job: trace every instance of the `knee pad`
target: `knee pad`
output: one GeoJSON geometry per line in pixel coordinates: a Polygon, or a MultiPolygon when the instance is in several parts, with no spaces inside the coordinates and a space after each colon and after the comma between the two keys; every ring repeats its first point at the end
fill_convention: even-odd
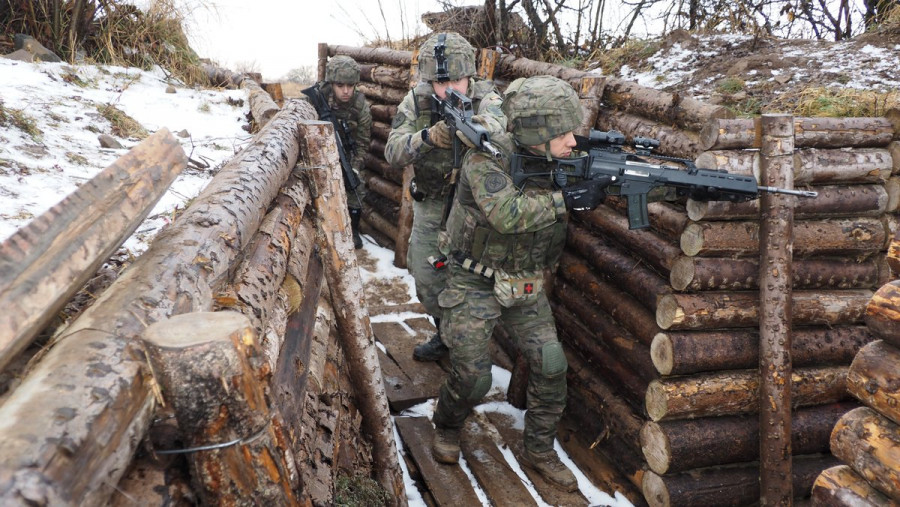
{"type": "Polygon", "coordinates": [[[557,341],[553,341],[543,345],[542,350],[542,376],[549,378],[553,378],[565,373],[567,369],[567,361],[563,351],[561,343],[557,341]]]}
{"type": "Polygon", "coordinates": [[[480,376],[476,381],[470,392],[468,397],[469,401],[473,403],[477,402],[487,394],[492,384],[492,376],[489,374],[480,376]]]}

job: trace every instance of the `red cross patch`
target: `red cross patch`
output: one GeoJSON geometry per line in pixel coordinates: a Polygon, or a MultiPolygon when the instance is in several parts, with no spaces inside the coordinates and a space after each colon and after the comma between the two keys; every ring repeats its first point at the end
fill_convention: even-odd
{"type": "Polygon", "coordinates": [[[527,294],[532,294],[534,289],[533,283],[526,283],[524,286],[524,293],[527,294]]]}

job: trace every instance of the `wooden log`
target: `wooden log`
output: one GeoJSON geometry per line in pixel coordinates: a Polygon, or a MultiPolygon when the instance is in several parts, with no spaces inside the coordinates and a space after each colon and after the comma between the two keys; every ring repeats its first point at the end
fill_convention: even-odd
{"type": "Polygon", "coordinates": [[[3,499],[31,498],[36,484],[40,484],[40,495],[66,503],[103,503],[110,490],[104,485],[117,483],[150,421],[155,405],[150,385],[145,380],[144,365],[132,347],[147,325],[176,314],[208,310],[213,306],[213,297],[229,275],[240,252],[258,228],[265,212],[293,169],[299,153],[299,122],[305,118],[315,118],[315,111],[306,101],[289,101],[252,142],[224,167],[181,215],[103,294],[59,335],[48,352],[0,408],[0,467],[17,472],[14,480],[4,483],[3,499]],[[70,414],[62,425],[58,414],[70,414]]]}
{"type": "MultiPolygon", "coordinates": [[[[386,124],[390,125],[394,116],[396,115],[397,109],[397,105],[376,104],[372,104],[370,109],[373,119],[386,124]]],[[[383,153],[383,146],[381,150],[383,153]]]]}
{"type": "Polygon", "coordinates": [[[887,110],[885,114],[886,119],[892,124],[894,136],[894,139],[900,139],[900,108],[896,107],[887,110]]]}
{"type": "MultiPolygon", "coordinates": [[[[759,323],[759,295],[751,292],[706,292],[693,294],[679,293],[666,295],[661,298],[656,310],[657,324],[663,329],[679,330],[694,329],[712,329],[732,327],[756,327],[759,323]]],[[[866,305],[872,296],[872,291],[864,290],[833,290],[829,291],[796,291],[793,295],[793,325],[848,325],[862,322],[866,305]]]]}
{"type": "MultiPolygon", "coordinates": [[[[856,148],[851,150],[833,149],[809,149],[797,150],[794,154],[794,184],[799,185],[820,185],[858,183],[872,183],[883,184],[891,176],[893,161],[889,151],[882,148],[856,148]]],[[[724,170],[732,173],[756,177],[759,182],[759,151],[726,150],[704,152],[697,157],[695,164],[702,168],[724,170]]]]}
{"type": "MultiPolygon", "coordinates": [[[[791,485],[791,374],[792,366],[790,354],[792,335],[790,323],[793,319],[792,290],[792,263],[794,218],[793,214],[794,198],[779,194],[763,194],[760,199],[761,219],[760,223],[759,358],[759,419],[760,503],[765,506],[790,504],[792,496],[791,485]]],[[[788,114],[763,114],[761,120],[762,142],[761,151],[761,179],[765,186],[781,188],[793,188],[792,156],[794,149],[794,133],[793,116],[788,114]]]]}
{"type": "Polygon", "coordinates": [[[368,192],[362,201],[365,205],[383,218],[395,228],[399,218],[399,203],[386,198],[375,192],[368,192]]]}
{"type": "Polygon", "coordinates": [[[848,465],[839,465],[824,470],[816,479],[812,488],[811,499],[814,505],[822,507],[841,507],[845,506],[874,507],[890,505],[891,500],[872,486],[855,472],[848,465]]]}
{"type": "MultiPolygon", "coordinates": [[[[795,222],[793,229],[794,249],[793,253],[796,258],[817,255],[858,255],[874,253],[883,250],[887,236],[886,226],[879,218],[855,217],[840,219],[806,220],[795,222]]],[[[680,239],[681,250],[686,256],[750,256],[759,254],[760,226],[755,222],[694,222],[687,226],[680,239]]]]}
{"type": "Polygon", "coordinates": [[[369,204],[363,202],[363,215],[362,219],[378,232],[391,239],[391,241],[395,243],[398,236],[397,227],[381,215],[369,204]]]}
{"type": "MultiPolygon", "coordinates": [[[[891,142],[893,135],[893,127],[886,118],[832,118],[822,117],[810,118],[794,117],[795,143],[796,148],[816,148],[879,147],[887,146],[891,142]]],[[[707,123],[700,132],[700,141],[701,151],[731,149],[759,148],[761,144],[758,119],[714,119],[707,123]]]]}
{"type": "MultiPolygon", "coordinates": [[[[652,202],[647,205],[648,216],[652,230],[662,237],[670,241],[678,241],[685,228],[689,222],[688,216],[682,206],[667,202],[652,202]]],[[[605,200],[605,204],[623,215],[627,216],[627,201],[621,197],[615,196],[610,196],[605,200]]]]}
{"type": "MultiPolygon", "coordinates": [[[[651,470],[659,475],[676,473],[696,468],[754,461],[758,459],[760,452],[759,418],[747,416],[725,416],[659,422],[649,421],[644,424],[641,431],[641,445],[643,454],[651,470]]],[[[798,409],[794,412],[791,431],[791,446],[794,455],[828,453],[831,430],[840,417],[859,405],[854,402],[843,402],[798,409]]]]}
{"type": "Polygon", "coordinates": [[[235,73],[230,70],[222,68],[210,63],[204,63],[200,65],[206,75],[211,87],[224,87],[230,89],[235,89],[239,87],[246,76],[242,74],[235,73]]]}
{"type": "Polygon", "coordinates": [[[410,81],[410,75],[408,66],[399,66],[381,65],[365,63],[360,64],[360,79],[365,81],[400,89],[407,89],[410,81]]]}
{"type": "Polygon", "coordinates": [[[570,222],[568,227],[567,240],[567,246],[573,249],[589,262],[597,272],[642,303],[650,310],[657,305],[658,298],[672,291],[664,279],[651,270],[640,265],[639,261],[604,242],[596,236],[591,236],[587,230],[570,222]]]}
{"type": "Polygon", "coordinates": [[[603,98],[606,103],[621,110],[626,110],[634,114],[688,130],[700,131],[711,119],[732,119],[736,116],[726,107],[707,104],[692,98],[647,87],[642,86],[636,83],[615,78],[607,78],[603,98]]]}
{"type": "MultiPolygon", "coordinates": [[[[795,217],[802,219],[840,217],[878,217],[887,211],[890,198],[886,186],[880,185],[833,185],[813,188],[819,193],[816,198],[796,199],[795,217]]],[[[725,201],[716,201],[700,202],[689,199],[686,204],[687,216],[693,221],[708,220],[727,220],[758,219],[760,216],[758,200],[736,203],[725,201]]]]}
{"type": "Polygon", "coordinates": [[[296,237],[306,207],[310,202],[309,192],[304,183],[293,175],[285,186],[285,190],[276,197],[273,209],[267,214],[247,250],[241,263],[236,272],[233,289],[238,301],[234,308],[241,311],[250,321],[257,336],[263,337],[270,312],[287,272],[288,259],[295,241],[306,242],[311,238],[305,237],[296,237]]]}
{"type": "MultiPolygon", "coordinates": [[[[727,371],[679,377],[667,377],[649,382],[644,405],[652,421],[758,413],[759,405],[759,373],[752,370],[732,370],[727,371]]],[[[847,366],[816,367],[799,368],[793,369],[791,381],[793,406],[798,407],[834,403],[847,398],[846,386],[847,366]]]]}
{"type": "MultiPolygon", "coordinates": [[[[793,289],[875,289],[890,280],[890,271],[883,257],[876,255],[859,261],[847,258],[795,259],[793,265],[793,289]]],[[[755,290],[759,288],[758,278],[759,260],[754,258],[737,258],[690,257],[682,255],[675,260],[670,273],[669,280],[673,288],[680,291],[727,290],[755,290]]]]}
{"type": "Polygon", "coordinates": [[[895,140],[890,143],[887,148],[891,156],[892,162],[892,174],[896,175],[900,173],[900,141],[895,140]]]}
{"type": "Polygon", "coordinates": [[[384,48],[360,47],[356,47],[341,45],[327,45],[328,56],[345,55],[352,57],[358,62],[366,62],[390,65],[401,67],[409,67],[412,56],[412,51],[395,50],[384,48]]]}
{"type": "Polygon", "coordinates": [[[369,149],[367,153],[374,156],[378,159],[384,160],[385,142],[381,140],[377,139],[373,139],[370,143],[369,149]]]}
{"type": "Polygon", "coordinates": [[[318,43],[317,46],[318,59],[317,64],[317,81],[321,82],[325,80],[325,73],[328,59],[329,55],[329,48],[327,43],[318,43]]]}
{"type": "Polygon", "coordinates": [[[894,280],[884,285],[877,290],[867,305],[865,315],[865,322],[871,332],[877,337],[891,344],[895,347],[900,348],[900,280],[894,280]]]}
{"type": "Polygon", "coordinates": [[[65,198],[0,244],[0,304],[4,310],[0,314],[0,371],[30,343],[123,242],[128,238],[146,217],[187,163],[187,159],[177,140],[167,129],[163,128],[139,144],[65,198]]]}
{"type": "Polygon", "coordinates": [[[244,79],[241,84],[241,88],[247,92],[252,116],[255,122],[261,127],[268,123],[275,114],[279,111],[279,107],[268,93],[255,81],[251,79],[244,79]]]}
{"type": "Polygon", "coordinates": [[[498,51],[488,48],[482,48],[479,53],[477,76],[482,79],[489,80],[493,80],[497,64],[499,61],[501,53],[498,51]]]}
{"type": "Polygon", "coordinates": [[[372,130],[371,129],[372,137],[386,142],[391,132],[391,128],[389,123],[383,123],[379,121],[373,121],[372,130]]]}
{"type": "Polygon", "coordinates": [[[266,399],[264,387],[271,372],[251,365],[260,356],[252,325],[246,317],[236,312],[200,312],[176,316],[149,326],[144,334],[144,343],[150,365],[167,403],[173,406],[182,440],[187,448],[222,447],[187,454],[200,499],[206,504],[237,504],[250,497],[268,504],[289,504],[297,501],[292,491],[288,462],[292,458],[285,434],[276,412],[266,399]]]}
{"type": "Polygon", "coordinates": [[[399,268],[406,268],[409,243],[413,221],[413,201],[410,190],[411,182],[414,176],[414,169],[411,164],[404,169],[403,178],[402,190],[397,228],[397,236],[395,240],[396,247],[395,252],[394,265],[399,268]]]}
{"type": "Polygon", "coordinates": [[[646,118],[619,110],[603,108],[599,112],[597,126],[602,130],[617,130],[624,133],[628,142],[632,142],[633,138],[638,136],[656,139],[660,141],[660,146],[658,151],[662,154],[686,158],[693,158],[703,151],[699,143],[699,137],[695,131],[683,130],[646,118]]]}
{"type": "Polygon", "coordinates": [[[372,226],[369,222],[364,219],[361,222],[361,233],[369,236],[373,239],[375,243],[383,248],[394,249],[395,244],[394,239],[388,236],[372,226]]]}
{"type": "Polygon", "coordinates": [[[602,103],[601,99],[605,82],[605,78],[597,76],[584,76],[580,82],[580,86],[576,88],[579,93],[579,98],[584,115],[581,123],[573,132],[578,135],[588,136],[590,131],[596,124],[597,119],[602,103]]]}
{"type": "MultiPolygon", "coordinates": [[[[650,350],[652,360],[658,372],[663,375],[683,375],[709,371],[718,371],[734,369],[747,369],[757,367],[759,359],[758,332],[735,330],[719,331],[704,331],[661,332],[654,337],[650,350]]],[[[794,328],[791,346],[791,355],[794,366],[833,365],[849,365],[860,348],[875,339],[864,325],[820,328],[794,328]]]]}
{"type": "Polygon", "coordinates": [[[541,62],[524,58],[518,58],[510,54],[500,54],[495,69],[495,74],[519,77],[528,77],[542,75],[551,75],[568,82],[577,90],[580,85],[580,80],[588,74],[586,72],[556,64],[541,62]]]}
{"type": "Polygon", "coordinates": [[[613,239],[639,258],[647,262],[660,273],[668,273],[671,268],[672,261],[680,255],[680,249],[650,230],[628,230],[628,219],[607,206],[602,205],[589,212],[576,212],[575,216],[578,221],[601,233],[605,237],[613,239]]]}
{"type": "Polygon", "coordinates": [[[885,210],[888,213],[896,213],[900,208],[900,176],[893,175],[885,184],[885,191],[887,195],[887,202],[885,210]]]}
{"type": "Polygon", "coordinates": [[[896,502],[900,502],[900,427],[871,408],[860,407],[844,415],[835,426],[830,439],[832,453],[870,483],[875,488],[896,502]]]}
{"type": "Polygon", "coordinates": [[[562,277],[583,292],[595,305],[608,313],[638,340],[648,346],[652,343],[653,337],[661,331],[657,325],[653,314],[645,307],[628,294],[609,283],[602,280],[592,271],[584,260],[568,252],[564,252],[561,257],[558,272],[562,277]]]}
{"type": "Polygon", "coordinates": [[[758,182],[760,175],[760,156],[757,150],[715,150],[702,152],[695,158],[695,164],[698,168],[702,168],[716,170],[724,170],[733,174],[748,176],[753,176],[758,182]]]}
{"type": "MultiPolygon", "coordinates": [[[[664,476],[648,471],[644,476],[642,491],[651,507],[687,506],[730,506],[755,505],[760,499],[760,486],[757,465],[753,464],[722,468],[710,468],[664,476]]],[[[793,473],[792,488],[795,497],[800,498],[807,496],[816,478],[824,470],[839,463],[833,457],[810,456],[806,457],[793,457],[792,462],[793,473]]]]}
{"type": "Polygon", "coordinates": [[[624,330],[605,312],[599,309],[587,300],[575,289],[566,283],[561,281],[555,285],[553,293],[558,301],[577,317],[586,328],[593,330],[595,339],[602,344],[621,360],[626,362],[646,382],[660,377],[651,359],[649,347],[635,339],[631,334],[624,330]]]}
{"type": "Polygon", "coordinates": [[[379,174],[385,179],[398,185],[401,185],[403,180],[403,173],[402,169],[393,167],[382,158],[377,157],[368,152],[365,156],[366,164],[366,168],[370,169],[379,174]]]}
{"type": "Polygon", "coordinates": [[[400,104],[408,92],[408,89],[402,88],[394,88],[387,86],[360,81],[357,85],[357,90],[364,94],[368,98],[381,103],[394,104],[400,104]]]}
{"type": "Polygon", "coordinates": [[[897,381],[900,370],[900,349],[881,340],[876,340],[863,347],[856,356],[849,369],[847,383],[850,394],[895,423],[900,425],[900,382],[897,381]]]}
{"type": "Polygon", "coordinates": [[[386,198],[398,204],[402,202],[402,187],[370,171],[363,171],[361,176],[366,185],[366,189],[373,191],[386,198]]]}
{"type": "Polygon", "coordinates": [[[362,418],[364,432],[371,438],[375,474],[381,486],[394,495],[395,503],[405,505],[406,499],[385,391],[370,321],[367,313],[362,284],[352,243],[347,205],[333,128],[330,122],[317,122],[307,121],[300,124],[301,137],[305,142],[303,156],[307,167],[318,168],[310,171],[317,192],[314,201],[317,217],[318,234],[332,306],[335,310],[339,338],[348,362],[351,380],[362,418]]]}
{"type": "Polygon", "coordinates": [[[614,355],[610,350],[596,343],[592,332],[579,323],[577,318],[564,306],[557,304],[552,304],[557,327],[561,332],[561,341],[566,345],[580,351],[589,358],[599,374],[603,376],[618,391],[622,393],[624,398],[638,410],[647,390],[648,382],[642,378],[627,364],[614,355]]]}
{"type": "Polygon", "coordinates": [[[900,229],[897,229],[887,248],[886,261],[894,278],[900,278],[900,229]]]}

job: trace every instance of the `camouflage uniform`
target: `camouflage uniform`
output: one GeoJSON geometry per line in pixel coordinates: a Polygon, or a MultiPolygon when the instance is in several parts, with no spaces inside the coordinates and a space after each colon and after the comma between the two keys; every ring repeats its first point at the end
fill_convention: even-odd
{"type": "MultiPolygon", "coordinates": [[[[450,188],[450,178],[453,163],[452,150],[433,147],[422,138],[422,130],[432,126],[431,111],[431,97],[434,92],[431,82],[435,79],[435,67],[434,48],[439,36],[433,35],[422,45],[418,64],[421,82],[404,97],[392,122],[392,129],[385,147],[385,158],[392,166],[403,167],[410,164],[414,166],[416,187],[424,199],[414,202],[414,217],[407,258],[408,269],[415,279],[416,293],[428,313],[437,319],[441,312],[436,298],[446,283],[446,270],[435,270],[427,260],[430,256],[438,256],[437,237],[446,198],[450,188]]],[[[483,126],[492,133],[506,131],[506,120],[500,109],[501,99],[492,82],[469,78],[467,96],[473,100],[473,107],[483,126]]],[[[450,81],[475,74],[474,48],[458,34],[446,33],[446,54],[450,81]]]]}
{"type": "MultiPolygon", "coordinates": [[[[557,425],[565,406],[567,362],[557,335],[551,310],[542,286],[542,271],[546,268],[555,269],[564,246],[568,214],[563,191],[555,187],[548,175],[526,179],[521,189],[515,187],[509,173],[511,152],[524,147],[545,144],[549,159],[549,140],[575,129],[580,123],[582,114],[577,95],[566,82],[546,75],[512,82],[506,92],[503,109],[509,119],[512,135],[495,136],[493,140],[505,154],[501,161],[476,151],[467,153],[461,170],[455,200],[439,247],[455,261],[451,264],[449,286],[440,294],[439,303],[443,309],[442,335],[450,350],[451,369],[441,391],[433,419],[438,428],[461,428],[471,410],[487,392],[491,384],[491,360],[488,346],[493,327],[500,317],[529,364],[530,373],[527,389],[527,410],[525,418],[524,447],[532,453],[551,453],[557,425]],[[477,262],[494,272],[491,278],[470,271],[492,273],[481,268],[467,269],[462,266],[463,259],[477,262]],[[511,297],[505,279],[519,287],[518,297],[511,297]]],[[[527,159],[527,172],[549,173],[557,164],[539,157],[527,159]]]]}

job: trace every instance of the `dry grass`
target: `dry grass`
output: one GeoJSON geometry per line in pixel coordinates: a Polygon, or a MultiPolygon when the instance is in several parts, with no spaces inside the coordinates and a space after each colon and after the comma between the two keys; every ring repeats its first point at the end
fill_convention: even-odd
{"type": "Polygon", "coordinates": [[[97,109],[100,114],[112,124],[112,134],[118,137],[144,139],[149,135],[142,125],[115,106],[110,104],[98,105],[97,109]]]}
{"type": "Polygon", "coordinates": [[[4,106],[2,101],[0,101],[0,126],[11,126],[21,131],[30,136],[33,140],[38,141],[43,133],[37,126],[36,121],[21,109],[9,108],[4,106]]]}
{"type": "Polygon", "coordinates": [[[893,91],[885,93],[855,89],[841,89],[818,87],[811,87],[797,93],[781,95],[764,109],[768,110],[789,112],[797,116],[814,117],[870,117],[883,116],[888,109],[900,107],[900,91],[893,91]]]}
{"type": "Polygon", "coordinates": [[[646,60],[660,49],[660,42],[637,39],[630,39],[625,44],[620,47],[600,52],[596,52],[589,57],[589,61],[595,58],[599,61],[604,74],[609,75],[617,75],[622,67],[627,64],[632,66],[639,65],[646,65],[646,60]]]}

